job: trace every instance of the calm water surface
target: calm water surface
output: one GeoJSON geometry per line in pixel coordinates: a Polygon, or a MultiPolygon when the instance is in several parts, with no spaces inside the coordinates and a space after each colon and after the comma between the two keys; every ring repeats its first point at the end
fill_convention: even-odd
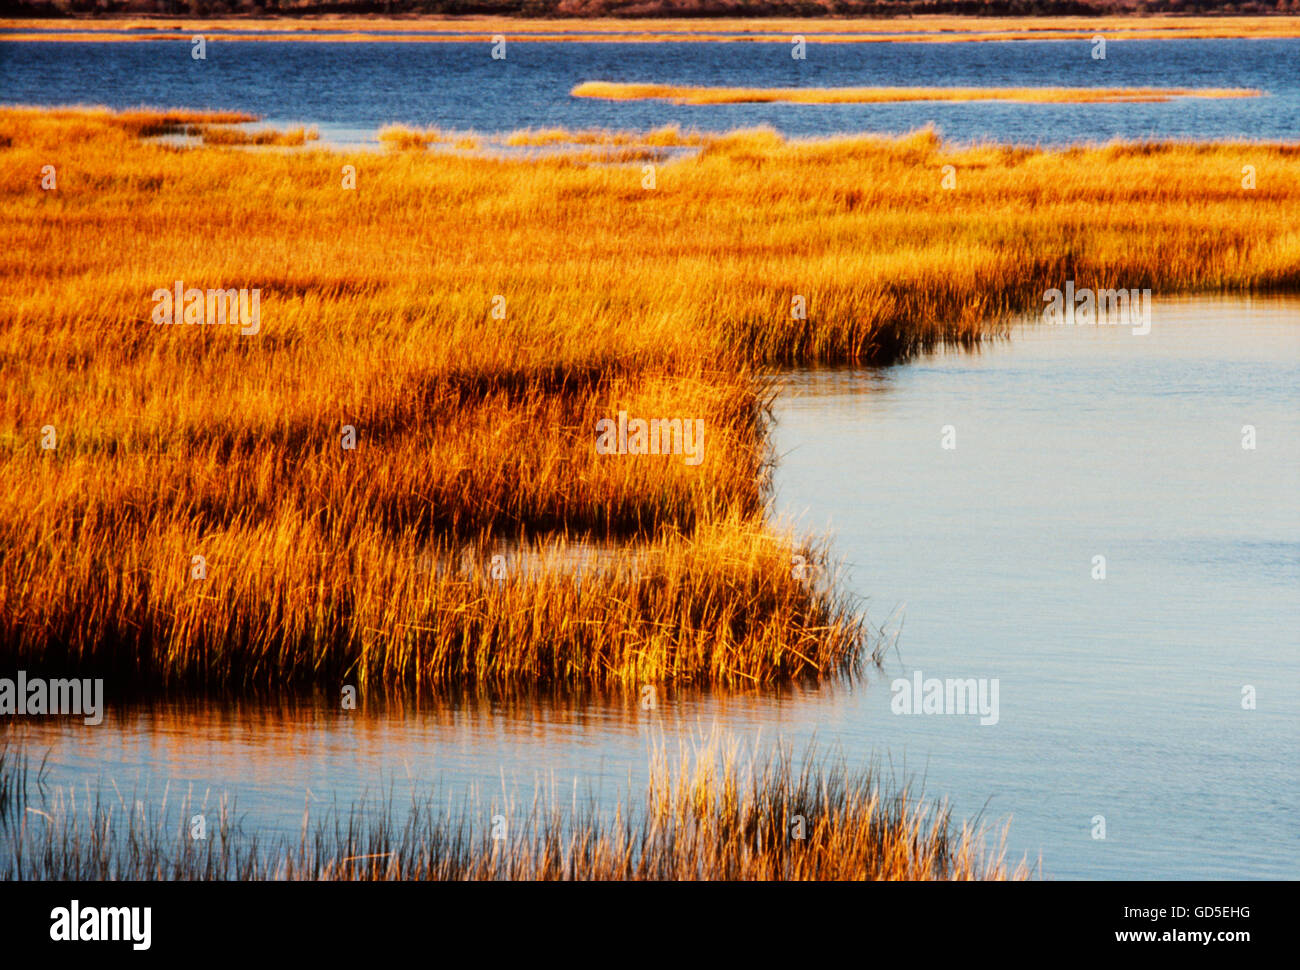
{"type": "Polygon", "coordinates": [[[933,122],[951,140],[1053,144],[1104,141],[1119,137],[1295,139],[1300,135],[1300,40],[1112,40],[1105,60],[1093,60],[1089,41],[809,44],[807,60],[794,61],[785,43],[509,43],[505,60],[492,61],[488,43],[212,41],[203,62],[191,59],[189,41],[8,43],[0,39],[0,102],[31,104],[91,104],[243,110],[277,124],[315,124],[328,144],[372,142],[377,128],[392,123],[494,133],[532,127],[648,129],[671,123],[712,132],[768,124],[791,136],[908,131],[933,122]],[[756,87],[805,86],[1110,86],[1257,88],[1268,96],[1245,100],[1178,100],[1157,104],[1081,104],[929,103],[850,105],[767,104],[683,106],[654,102],[608,102],[570,97],[573,86],[591,80],[756,87]]]}
{"type": "Polygon", "coordinates": [[[806,531],[830,530],[846,586],[862,597],[871,621],[901,632],[882,672],[865,683],[739,694],[669,693],[653,713],[640,710],[635,696],[563,702],[531,697],[368,704],[347,715],[324,703],[175,705],[111,712],[105,727],[27,720],[11,728],[38,753],[50,750],[50,788],[109,786],[155,804],[192,790],[196,802],[232,794],[246,830],[297,838],[305,804],[319,811],[393,793],[398,802],[435,793],[528,803],[538,782],[613,798],[641,791],[651,750],[718,730],[758,749],[783,739],[799,753],[812,742],[948,797],[959,816],[1010,821],[1008,845],[1055,877],[1300,878],[1300,770],[1300,508],[1300,300],[1156,301],[1150,335],[1113,327],[1028,327],[978,353],[943,353],[895,368],[791,374],[777,407],[777,510],[806,531]],[[919,671],[926,677],[998,679],[999,723],[982,727],[977,716],[892,714],[890,680],[919,671]],[[1242,686],[1256,687],[1257,709],[1242,710],[1242,686]],[[1257,448],[1242,449],[1242,426],[1256,427],[1257,448]],[[1093,556],[1106,556],[1106,579],[1091,578],[1093,556]],[[1090,837],[1096,814],[1106,818],[1106,840],[1090,837]],[[956,449],[941,448],[943,426],[955,428],[956,449]]]}

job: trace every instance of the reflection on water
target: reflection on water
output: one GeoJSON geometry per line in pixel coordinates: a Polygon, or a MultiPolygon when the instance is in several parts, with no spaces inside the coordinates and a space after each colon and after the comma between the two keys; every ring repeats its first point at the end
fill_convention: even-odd
{"type": "Polygon", "coordinates": [[[788,717],[801,722],[834,712],[850,701],[849,684],[793,684],[771,691],[717,695],[660,688],[650,709],[638,691],[556,695],[526,692],[362,698],[356,710],[344,711],[339,700],[322,696],[219,702],[178,699],[108,713],[100,730],[81,732],[61,723],[30,718],[16,721],[5,736],[28,751],[34,764],[48,754],[45,772],[46,803],[55,803],[61,790],[110,790],[157,804],[167,791],[209,806],[230,795],[247,831],[293,837],[300,831],[304,804],[318,811],[396,796],[396,802],[438,794],[529,798],[539,785],[578,786],[604,804],[641,800],[654,752],[703,741],[725,725],[728,740],[759,748],[772,726],[788,717]]]}
{"type": "Polygon", "coordinates": [[[730,694],[662,690],[652,711],[633,693],[561,699],[537,695],[364,699],[360,711],[344,712],[335,697],[219,704],[173,704],[111,712],[102,727],[27,719],[8,728],[37,757],[48,747],[50,787],[108,784],[157,800],[163,791],[233,796],[246,829],[295,836],[306,804],[329,808],[384,794],[531,793],[538,781],[595,791],[605,801],[642,789],[652,747],[720,729],[744,742],[816,744],[922,782],[930,795],[950,798],[959,817],[1011,818],[1009,847],[1057,877],[1300,877],[1300,837],[1295,828],[1300,686],[1300,300],[1157,301],[1149,335],[1115,327],[1029,327],[976,353],[940,353],[897,368],[790,374],[776,406],[776,508],[807,530],[829,529],[852,588],[877,626],[897,611],[905,623],[883,671],[858,684],[790,685],[777,691],[730,694]],[[1000,708],[996,725],[968,715],[895,715],[891,710],[891,679],[922,677],[998,679],[1000,708]],[[1247,684],[1257,690],[1257,709],[1244,711],[1240,695],[1247,684]],[[1107,839],[1091,838],[1096,815],[1106,817],[1107,839]],[[1257,448],[1241,448],[1245,425],[1255,428],[1257,448]],[[1106,556],[1106,579],[1091,578],[1097,555],[1106,556]],[[956,449],[941,448],[943,428],[954,429],[956,449]]]}

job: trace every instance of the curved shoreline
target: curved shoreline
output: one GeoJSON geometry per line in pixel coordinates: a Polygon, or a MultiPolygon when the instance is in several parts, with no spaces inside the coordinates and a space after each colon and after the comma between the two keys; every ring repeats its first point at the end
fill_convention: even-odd
{"type": "Polygon", "coordinates": [[[1300,254],[1288,214],[1300,200],[1300,147],[1272,145],[1114,144],[1094,149],[951,148],[932,132],[790,143],[770,130],[707,137],[697,155],[658,166],[608,166],[565,157],[507,160],[400,150],[381,155],[176,148],[143,140],[172,127],[215,123],[204,113],[0,109],[0,154],[6,156],[5,226],[14,260],[0,351],[27,363],[5,435],[1,655],[16,668],[201,687],[471,683],[709,684],[724,688],[841,671],[863,657],[864,630],[839,590],[809,582],[793,562],[820,563],[825,551],[772,531],[763,514],[769,463],[764,372],[795,364],[896,361],[939,344],[973,345],[1053,292],[1290,290],[1300,287],[1300,254]],[[522,576],[506,546],[534,542],[553,551],[589,539],[629,542],[635,552],[606,572],[522,576]],[[634,421],[705,428],[698,462],[638,446],[634,421]],[[200,327],[217,293],[258,293],[258,326],[200,327]],[[600,448],[602,422],[629,415],[615,447],[600,448]],[[179,292],[166,326],[156,300],[179,292]]]}

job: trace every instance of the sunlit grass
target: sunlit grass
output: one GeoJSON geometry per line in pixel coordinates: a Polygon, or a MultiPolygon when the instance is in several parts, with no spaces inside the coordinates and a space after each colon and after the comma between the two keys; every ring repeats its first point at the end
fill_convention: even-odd
{"type": "Polygon", "coordinates": [[[318,129],[301,127],[285,131],[268,130],[254,131],[210,125],[198,126],[197,134],[201,135],[205,143],[211,145],[284,146],[302,146],[307,142],[319,139],[318,129]]]}
{"type": "Polygon", "coordinates": [[[35,880],[605,880],[1021,880],[1031,875],[1026,863],[1007,864],[1004,833],[989,847],[987,832],[953,824],[949,813],[840,760],[821,759],[811,752],[799,763],[783,750],[760,759],[742,758],[714,743],[672,759],[659,750],[654,756],[643,802],[622,801],[609,812],[590,799],[537,786],[529,805],[465,797],[457,804],[414,798],[408,810],[362,804],[312,820],[305,812],[300,840],[266,840],[242,831],[228,800],[212,807],[205,840],[192,839],[190,825],[195,802],[179,798],[180,826],[162,810],[128,804],[120,794],[54,791],[39,801],[23,798],[22,822],[0,832],[0,878],[35,880]]]}
{"type": "Polygon", "coordinates": [[[585,547],[554,540],[540,544],[422,542],[410,535],[386,536],[378,527],[325,529],[285,513],[268,522],[206,532],[183,520],[155,515],[132,527],[118,518],[116,532],[74,543],[57,533],[27,539],[28,557],[12,555],[1,635],[7,662],[30,669],[67,668],[119,684],[158,683],[186,686],[401,685],[418,689],[461,683],[577,686],[660,682],[744,687],[802,676],[836,676],[853,671],[865,654],[867,630],[827,580],[808,588],[792,574],[793,552],[818,563],[819,554],[766,534],[759,524],[723,523],[680,536],[622,545],[613,561],[602,561],[585,547]],[[207,580],[191,579],[190,550],[199,550],[209,563],[207,580]],[[61,569],[41,564],[46,556],[56,557],[61,569]]]}
{"type": "Polygon", "coordinates": [[[918,101],[1000,101],[1042,103],[1086,103],[1157,102],[1190,97],[1223,99],[1261,96],[1261,91],[1250,89],[1125,88],[1078,88],[1056,87],[1026,88],[993,88],[874,87],[858,88],[742,88],[590,81],[577,85],[571,92],[573,96],[619,101],[662,100],[691,105],[777,102],[818,104],[907,102],[918,101]]]}
{"type": "Polygon", "coordinates": [[[504,145],[515,147],[541,147],[571,145],[687,147],[703,145],[707,137],[699,132],[683,132],[678,125],[668,125],[645,133],[618,131],[577,131],[561,128],[554,128],[537,130],[531,129],[513,132],[499,138],[504,145]]]}
{"type": "MultiPolygon", "coordinates": [[[[1253,144],[1120,144],[1063,150],[945,145],[934,132],[793,143],[766,129],[707,136],[666,130],[650,138],[696,143],[697,153],[650,168],[561,155],[520,158],[429,152],[246,152],[168,145],[141,138],[190,126],[249,121],[245,116],[0,108],[0,369],[0,657],[6,664],[194,684],[513,682],[750,684],[848,669],[864,654],[864,628],[832,587],[795,582],[790,564],[806,545],[767,526],[769,370],[791,364],[892,362],[941,343],[974,344],[1015,313],[1039,310],[1047,287],[1152,288],[1155,297],[1186,291],[1300,288],[1300,147],[1253,144]],[[151,323],[152,293],[179,280],[196,287],[260,288],[261,330],[151,323]],[[597,455],[595,424],[618,414],[703,420],[705,442],[698,466],[677,455],[597,455]],[[625,567],[574,578],[559,566],[536,581],[492,579],[491,559],[550,549],[562,560],[583,543],[632,542],[625,567]],[[355,428],[356,449],[342,448],[343,427],[355,428]],[[207,577],[193,579],[193,556],[207,561],[207,577]],[[42,448],[44,428],[55,428],[57,448],[42,448]],[[46,165],[58,187],[41,188],[46,165]]],[[[532,132],[517,141],[558,143],[559,134],[532,132]]]]}
{"type": "Polygon", "coordinates": [[[401,125],[389,125],[380,129],[377,136],[381,143],[394,150],[423,150],[432,145],[450,146],[462,150],[474,150],[481,146],[481,140],[474,136],[442,131],[436,128],[417,129],[401,125]]]}

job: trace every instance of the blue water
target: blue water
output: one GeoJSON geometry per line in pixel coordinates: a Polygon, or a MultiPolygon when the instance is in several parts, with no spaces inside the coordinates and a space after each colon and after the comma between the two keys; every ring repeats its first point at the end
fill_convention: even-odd
{"type": "Polygon", "coordinates": [[[1145,337],[1117,327],[1029,327],[977,354],[943,353],[895,368],[806,371],[790,375],[776,404],[776,510],[803,532],[829,530],[842,588],[858,596],[870,622],[897,636],[880,672],[864,682],[720,693],[662,689],[655,710],[641,710],[636,695],[566,699],[439,696],[396,705],[368,696],[360,711],[344,713],[335,697],[111,709],[99,728],[68,719],[18,719],[11,735],[37,759],[49,751],[47,798],[86,804],[88,790],[180,811],[182,797],[209,812],[228,795],[247,833],[296,841],[306,806],[314,815],[392,794],[399,809],[415,798],[476,796],[486,826],[496,806],[529,809],[535,791],[594,793],[610,809],[618,797],[640,804],[651,755],[714,733],[751,751],[784,741],[798,758],[812,744],[949,800],[957,818],[1007,825],[1009,855],[1037,862],[1050,878],[1300,878],[1300,768],[1300,311],[1300,300],[1158,300],[1145,337]],[[891,709],[893,679],[997,679],[998,723],[963,714],[906,715],[891,709]],[[957,448],[941,448],[941,430],[951,423],[957,448]],[[1256,448],[1241,447],[1246,423],[1256,428],[1256,448]],[[1107,559],[1105,579],[1092,578],[1095,555],[1107,559]],[[1241,704],[1246,685],[1255,690],[1255,707],[1241,704]]]}
{"type": "Polygon", "coordinates": [[[971,811],[1012,815],[1011,845],[1040,849],[1049,876],[1124,878],[1298,877],[1300,846],[1293,807],[1300,802],[1300,382],[1300,302],[1158,300],[1146,336],[1118,327],[1031,327],[976,355],[949,353],[886,370],[813,372],[792,379],[777,406],[778,504],[812,528],[829,528],[851,568],[848,586],[864,595],[877,616],[900,608],[906,619],[889,676],[999,678],[1001,718],[989,727],[968,716],[893,716],[881,691],[863,700],[855,716],[828,715],[823,733],[926,767],[930,785],[971,811]],[[1093,839],[1093,817],[1105,817],[1106,839],[1093,839]],[[1255,428],[1256,448],[1242,448],[1244,425],[1255,428]],[[942,449],[941,431],[952,425],[956,448],[942,449]],[[1105,578],[1093,578],[1093,556],[1105,556],[1105,578]],[[1242,707],[1245,686],[1257,692],[1254,710],[1242,707]]]}
{"type": "Polygon", "coordinates": [[[317,124],[325,141],[360,142],[389,122],[493,133],[531,127],[648,129],[671,123],[712,132],[768,124],[793,137],[853,132],[904,132],[933,122],[948,139],[1051,144],[1103,141],[1119,137],[1297,139],[1300,130],[1300,39],[1110,41],[1105,60],[1093,60],[1089,41],[809,44],[806,61],[794,61],[788,45],[775,43],[508,43],[506,60],[491,60],[488,43],[210,42],[205,62],[191,59],[189,42],[154,41],[130,43],[0,42],[0,100],[7,103],[177,107],[244,110],[276,123],[317,124]],[[1042,105],[995,103],[916,103],[892,105],[731,105],[681,106],[657,102],[606,102],[570,97],[573,86],[588,80],[748,86],[1051,86],[1250,87],[1267,92],[1256,100],[1179,100],[1156,104],[1042,105]]]}

